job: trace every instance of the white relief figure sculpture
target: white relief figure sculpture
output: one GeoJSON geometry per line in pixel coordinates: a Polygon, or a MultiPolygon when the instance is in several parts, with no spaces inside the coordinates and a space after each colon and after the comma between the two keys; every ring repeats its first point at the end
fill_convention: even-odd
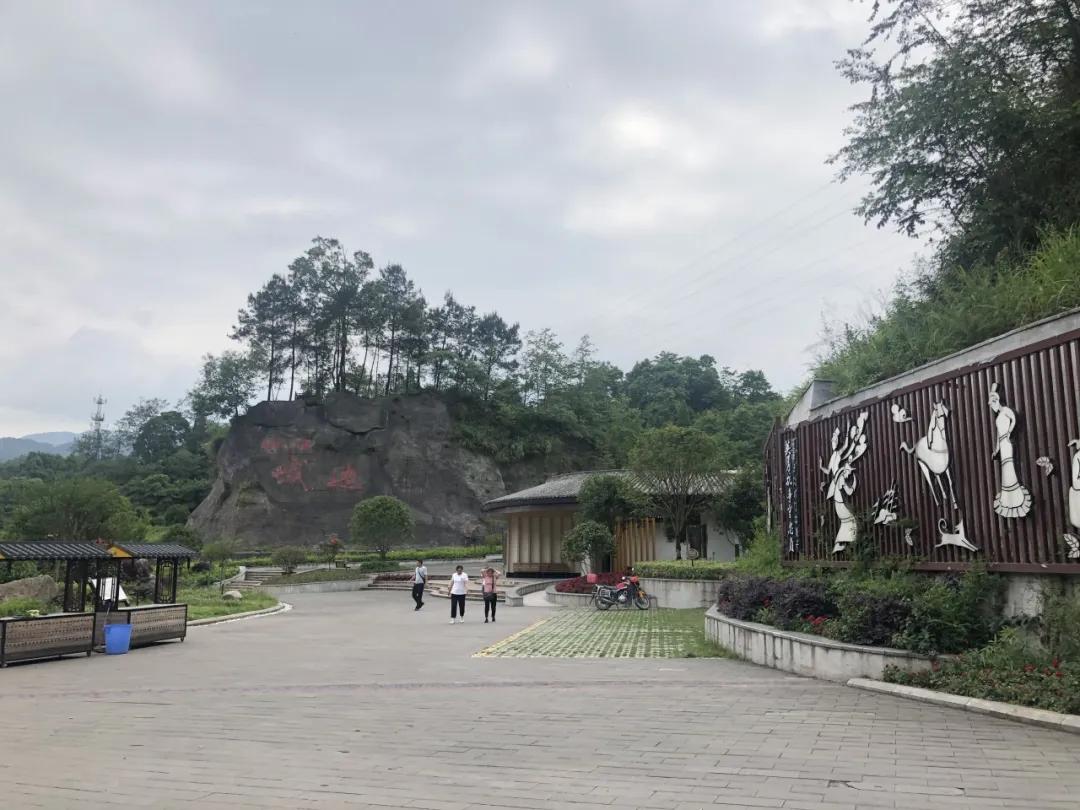
{"type": "Polygon", "coordinates": [[[1001,488],[994,500],[994,510],[1002,517],[1012,519],[1026,516],[1031,508],[1032,498],[1027,489],[1020,483],[1016,472],[1013,447],[1011,436],[1016,424],[1016,416],[1013,410],[1001,402],[997,383],[992,383],[988,404],[991,410],[995,414],[996,444],[992,457],[999,459],[1001,479],[1001,488]]]}
{"type": "Polygon", "coordinates": [[[914,547],[913,532],[912,528],[909,527],[904,529],[904,541],[908,547],[914,547]]]}
{"type": "Polygon", "coordinates": [[[845,465],[840,471],[834,483],[830,488],[836,514],[840,521],[840,526],[835,539],[833,553],[843,551],[847,545],[854,542],[857,538],[857,524],[855,516],[845,501],[845,495],[849,496],[853,494],[857,482],[854,477],[854,471],[850,465],[845,465]]]}
{"type": "MultiPolygon", "coordinates": [[[[1069,510],[1069,521],[1072,527],[1080,533],[1080,440],[1074,439],[1068,443],[1068,448],[1073,448],[1071,459],[1071,473],[1068,504],[1069,510]]],[[[1067,555],[1068,559],[1080,559],[1080,541],[1075,534],[1066,533],[1064,537],[1069,550],[1067,555]]]]}
{"type": "Polygon", "coordinates": [[[954,531],[950,532],[945,520],[941,518],[938,523],[940,537],[940,541],[935,547],[940,548],[946,545],[954,545],[976,553],[979,549],[968,540],[965,533],[964,524],[962,520],[957,523],[954,531]]]}
{"type": "Polygon", "coordinates": [[[899,405],[894,403],[890,407],[892,421],[896,423],[900,424],[912,421],[912,418],[907,413],[905,409],[899,405]]]}
{"type": "Polygon", "coordinates": [[[896,487],[894,483],[874,505],[873,509],[875,512],[874,525],[889,525],[895,522],[898,516],[897,511],[899,503],[899,498],[896,492],[896,487]]]}
{"type": "Polygon", "coordinates": [[[1049,478],[1054,473],[1054,466],[1052,460],[1046,456],[1041,456],[1035,460],[1036,466],[1043,470],[1045,477],[1049,478]]]}
{"type": "Polygon", "coordinates": [[[841,432],[839,427],[834,431],[832,440],[833,450],[828,467],[822,466],[822,472],[829,475],[827,497],[833,501],[835,513],[841,522],[835,541],[833,553],[842,551],[857,538],[857,524],[855,516],[848,505],[845,498],[852,495],[857,484],[854,474],[853,463],[867,451],[867,441],[863,432],[867,416],[867,412],[862,412],[858,416],[854,425],[850,426],[843,444],[840,443],[841,432]]]}
{"type": "Polygon", "coordinates": [[[931,491],[935,504],[940,505],[934,483],[935,479],[944,502],[946,497],[942,476],[947,480],[949,488],[949,502],[953,509],[957,508],[949,467],[950,455],[947,438],[946,423],[949,411],[946,405],[939,401],[933,406],[926,435],[918,440],[914,448],[903,442],[900,449],[910,455],[914,454],[925,479],[931,491]]]}
{"type": "Polygon", "coordinates": [[[819,468],[826,477],[822,481],[820,485],[820,489],[824,490],[835,478],[839,471],[841,463],[841,454],[839,448],[839,440],[841,431],[838,427],[834,429],[831,439],[831,446],[832,450],[829,462],[827,466],[822,464],[819,459],[819,468]]]}

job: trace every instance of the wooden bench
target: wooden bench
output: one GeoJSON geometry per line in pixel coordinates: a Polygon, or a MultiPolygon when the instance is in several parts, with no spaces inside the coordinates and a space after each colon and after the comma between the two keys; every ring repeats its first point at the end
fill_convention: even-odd
{"type": "Polygon", "coordinates": [[[349,566],[347,560],[335,560],[335,568],[342,569],[347,569],[349,566]]]}

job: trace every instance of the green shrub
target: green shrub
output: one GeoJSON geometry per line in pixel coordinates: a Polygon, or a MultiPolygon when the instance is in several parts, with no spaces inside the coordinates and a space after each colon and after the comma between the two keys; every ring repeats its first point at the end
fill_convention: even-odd
{"type": "Polygon", "coordinates": [[[563,560],[576,565],[587,559],[590,571],[595,569],[600,561],[615,551],[615,541],[613,535],[605,525],[593,520],[584,520],[578,523],[563,536],[561,546],[561,555],[563,560]]]}
{"type": "Polygon", "coordinates": [[[37,564],[30,562],[14,562],[9,564],[0,565],[0,584],[36,576],[40,573],[37,564]]]}
{"type": "Polygon", "coordinates": [[[643,577],[649,577],[692,580],[719,580],[735,571],[737,566],[733,562],[674,560],[670,561],[645,561],[634,564],[635,573],[643,577]]]}
{"type": "Polygon", "coordinates": [[[309,554],[302,549],[292,546],[287,546],[275,550],[271,557],[273,564],[282,568],[283,573],[287,575],[293,573],[297,566],[307,561],[309,554]]]}
{"type": "Polygon", "coordinates": [[[0,617],[23,617],[31,615],[35,611],[42,614],[50,613],[50,609],[48,605],[36,599],[25,597],[19,597],[0,602],[0,617]]]}
{"type": "Polygon", "coordinates": [[[1069,595],[1046,588],[1043,595],[1043,604],[1040,639],[1042,646],[1051,657],[1080,665],[1080,594],[1069,595]]]}
{"type": "Polygon", "coordinates": [[[778,534],[766,531],[760,521],[745,550],[737,559],[735,565],[740,572],[757,576],[783,576],[784,572],[781,562],[781,540],[778,534]]]}
{"type": "Polygon", "coordinates": [[[1002,582],[978,568],[962,576],[939,579],[927,575],[907,574],[861,576],[846,570],[825,576],[789,575],[784,577],[754,576],[739,572],[725,577],[720,585],[718,607],[732,618],[762,621],[761,610],[767,609],[770,622],[784,629],[818,633],[844,642],[897,647],[928,655],[960,652],[981,647],[990,641],[1001,626],[1002,582]]]}
{"type": "Polygon", "coordinates": [[[919,589],[913,596],[911,614],[905,628],[896,638],[896,646],[927,655],[959,652],[984,646],[995,637],[1002,624],[1003,584],[1001,580],[986,573],[984,569],[974,568],[961,577],[932,580],[928,586],[919,589]]]}

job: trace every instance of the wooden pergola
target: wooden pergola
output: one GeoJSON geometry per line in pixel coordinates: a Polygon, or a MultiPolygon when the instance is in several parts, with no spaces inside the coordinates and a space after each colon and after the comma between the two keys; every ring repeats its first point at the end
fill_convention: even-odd
{"type": "Polygon", "coordinates": [[[115,604],[119,596],[120,562],[107,545],[92,542],[72,541],[28,541],[0,542],[0,562],[7,562],[9,569],[14,562],[48,562],[64,564],[64,593],[62,607],[65,613],[80,613],[85,611],[87,585],[92,576],[96,579],[94,591],[94,609],[100,609],[108,600],[115,604]],[[103,572],[108,572],[113,588],[110,594],[102,594],[103,572]]]}

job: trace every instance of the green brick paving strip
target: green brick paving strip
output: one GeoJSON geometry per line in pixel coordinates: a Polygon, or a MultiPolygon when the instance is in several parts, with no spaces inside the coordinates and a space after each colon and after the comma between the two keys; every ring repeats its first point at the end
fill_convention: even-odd
{"type": "Polygon", "coordinates": [[[713,657],[723,655],[723,651],[708,641],[704,633],[704,611],[665,609],[642,611],[637,610],[613,609],[603,612],[592,609],[562,609],[550,618],[545,619],[477,653],[481,657],[651,658],[713,657]]]}

